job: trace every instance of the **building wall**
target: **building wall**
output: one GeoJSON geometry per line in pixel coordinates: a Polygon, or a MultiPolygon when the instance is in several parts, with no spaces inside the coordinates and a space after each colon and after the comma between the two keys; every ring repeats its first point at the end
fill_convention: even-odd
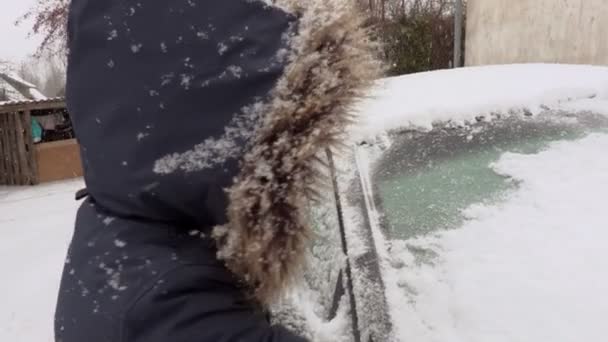
{"type": "Polygon", "coordinates": [[[586,64],[608,65],[608,0],[468,0],[466,47],[466,65],[477,65],[534,62],[586,64]]]}

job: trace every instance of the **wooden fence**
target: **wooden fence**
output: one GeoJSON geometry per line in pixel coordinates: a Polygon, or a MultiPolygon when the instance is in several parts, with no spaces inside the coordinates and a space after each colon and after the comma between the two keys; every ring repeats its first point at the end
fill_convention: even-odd
{"type": "Polygon", "coordinates": [[[32,139],[31,124],[31,117],[30,112],[18,113],[0,113],[0,144],[2,148],[2,159],[0,162],[0,184],[11,185],[32,185],[37,183],[37,169],[34,151],[34,144],[32,139]]]}
{"type": "Polygon", "coordinates": [[[37,110],[48,110],[65,108],[65,103],[60,99],[55,99],[51,100],[18,102],[0,104],[0,185],[33,185],[39,183],[37,157],[32,135],[32,111],[37,110]]]}

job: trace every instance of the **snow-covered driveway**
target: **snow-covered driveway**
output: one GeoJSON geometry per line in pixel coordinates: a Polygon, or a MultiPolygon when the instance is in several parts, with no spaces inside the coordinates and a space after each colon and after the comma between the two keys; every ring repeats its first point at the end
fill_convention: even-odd
{"type": "Polygon", "coordinates": [[[0,341],[13,342],[53,342],[53,317],[56,295],[67,246],[71,237],[76,210],[79,203],[74,200],[74,193],[84,185],[81,180],[77,180],[26,188],[0,188],[0,341]]]}

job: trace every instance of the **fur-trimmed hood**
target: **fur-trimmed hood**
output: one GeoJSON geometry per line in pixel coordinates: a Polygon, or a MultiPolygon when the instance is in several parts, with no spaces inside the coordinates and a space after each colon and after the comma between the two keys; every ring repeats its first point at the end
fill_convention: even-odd
{"type": "Polygon", "coordinates": [[[277,299],[302,271],[313,233],[306,211],[308,200],[318,200],[320,187],[326,183],[319,168],[324,166],[318,157],[323,150],[340,145],[347,126],[353,119],[351,108],[354,102],[364,96],[372,81],[379,76],[380,66],[376,59],[375,44],[369,39],[367,30],[363,28],[363,17],[347,0],[314,0],[306,1],[278,0],[273,4],[299,17],[297,33],[290,36],[288,61],[283,74],[264,105],[260,123],[242,160],[240,173],[229,190],[228,223],[214,230],[220,256],[229,268],[251,288],[254,298],[266,306],[277,299]]]}
{"type": "Polygon", "coordinates": [[[67,76],[67,103],[80,144],[88,192],[98,205],[113,216],[138,218],[147,222],[168,224],[180,231],[195,229],[207,237],[213,228],[219,254],[231,270],[252,288],[254,297],[266,305],[279,295],[301,270],[312,234],[304,209],[306,200],[313,198],[323,180],[318,171],[321,165],[316,158],[321,150],[338,144],[351,117],[350,106],[367,88],[378,72],[373,46],[362,26],[362,18],[347,0],[293,0],[155,1],[133,7],[123,1],[72,0],[70,13],[69,66],[67,76]]]}

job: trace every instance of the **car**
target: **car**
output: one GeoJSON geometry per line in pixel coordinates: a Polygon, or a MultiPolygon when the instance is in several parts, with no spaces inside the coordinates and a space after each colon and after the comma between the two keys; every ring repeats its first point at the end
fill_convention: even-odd
{"type": "Polygon", "coordinates": [[[314,267],[308,272],[306,284],[295,291],[292,300],[299,309],[312,337],[334,341],[540,341],[603,340],[608,334],[601,318],[608,314],[608,300],[604,294],[608,286],[608,251],[604,246],[608,238],[608,208],[605,196],[608,192],[608,72],[608,68],[576,65],[525,64],[461,68],[402,76],[379,81],[374,93],[355,107],[360,122],[351,129],[348,152],[327,151],[334,191],[327,191],[327,201],[310,207],[320,238],[313,249],[314,267]]]}

